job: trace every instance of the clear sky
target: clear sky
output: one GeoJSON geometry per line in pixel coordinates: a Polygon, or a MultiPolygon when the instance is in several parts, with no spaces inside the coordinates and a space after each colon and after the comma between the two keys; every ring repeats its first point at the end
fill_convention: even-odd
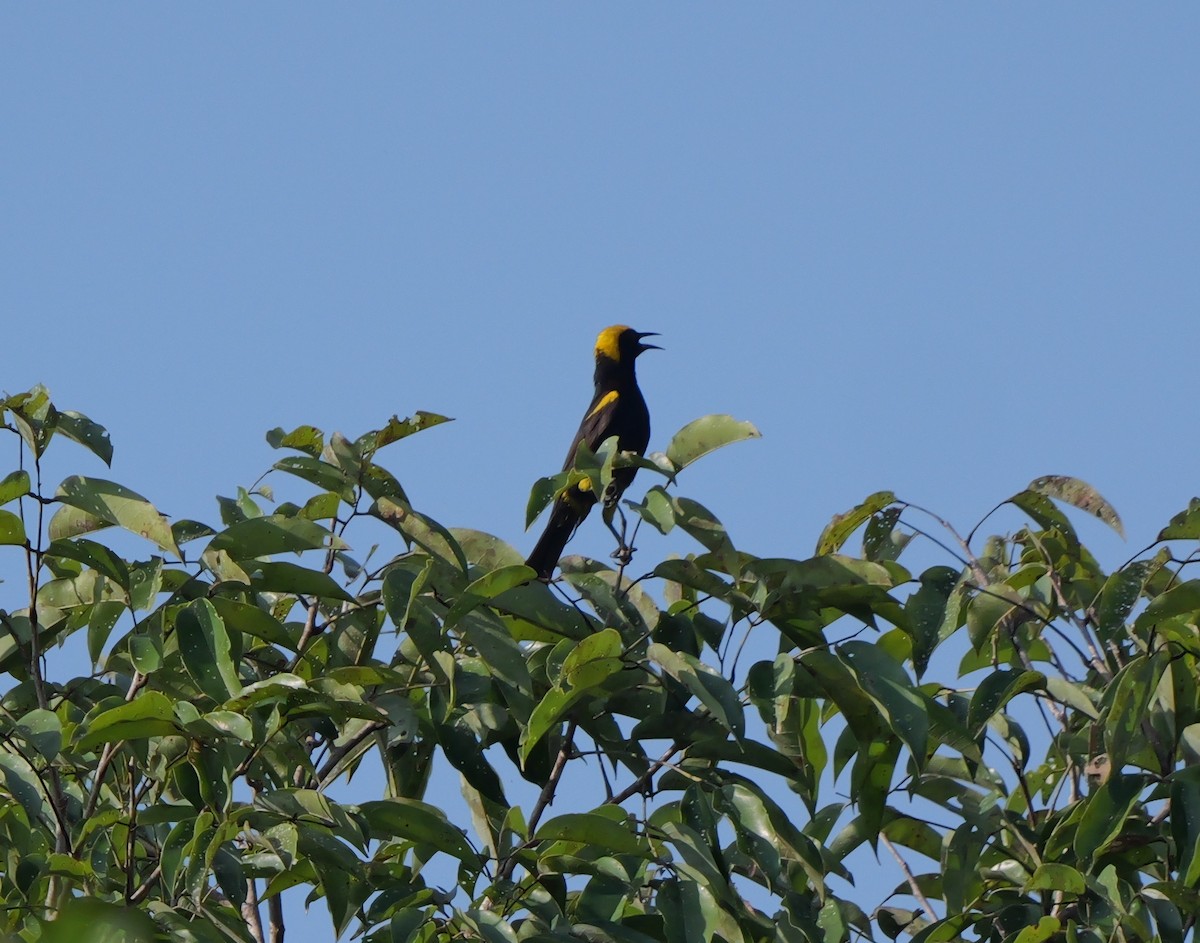
{"type": "MultiPolygon", "coordinates": [[[[591,346],[598,329],[616,322],[661,332],[663,348],[638,364],[654,422],[653,450],[692,417],[722,411],[756,422],[765,436],[705,460],[680,486],[723,518],[738,545],[761,555],[808,556],[828,518],[885,487],[964,526],[1042,473],[1084,477],[1117,506],[1131,535],[1126,545],[1096,522],[1080,533],[1109,567],[1140,549],[1200,488],[1194,421],[1200,336],[1200,6],[1096,4],[256,4],[3,5],[0,18],[0,386],[11,393],[43,381],[61,406],[81,410],[110,427],[117,452],[111,474],[80,451],[72,471],[107,475],[146,494],[167,514],[217,520],[213,496],[252,483],[274,458],[263,432],[304,422],[353,434],[421,408],[457,418],[383,454],[418,506],[446,524],[490,530],[527,551],[535,537],[521,530],[529,485],[557,468],[590,393],[591,346]]],[[[598,522],[572,546],[600,553],[609,542],[598,522]]],[[[667,546],[642,535],[648,556],[667,546]]]]}

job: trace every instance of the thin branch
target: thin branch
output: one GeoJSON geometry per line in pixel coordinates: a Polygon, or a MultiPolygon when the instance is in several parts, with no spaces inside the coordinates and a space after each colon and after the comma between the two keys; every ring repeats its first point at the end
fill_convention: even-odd
{"type": "Polygon", "coordinates": [[[931,920],[937,921],[937,915],[921,890],[919,884],[903,858],[885,834],[880,833],[880,839],[895,859],[903,873],[914,898],[915,898],[931,920]]]}
{"type": "Polygon", "coordinates": [[[545,810],[553,801],[556,790],[573,747],[574,736],[577,729],[577,722],[573,719],[568,722],[564,737],[550,775],[539,796],[530,815],[527,827],[531,837],[511,852],[501,865],[497,873],[497,882],[509,879],[517,863],[517,855],[521,850],[532,846],[535,842],[532,836],[545,810]]]}
{"type": "Polygon", "coordinates": [[[652,762],[648,770],[632,783],[619,793],[607,800],[604,804],[618,805],[633,796],[643,792],[661,768],[669,766],[670,762],[675,755],[686,748],[678,742],[669,747],[659,759],[652,762]]]}
{"type": "Polygon", "coordinates": [[[284,943],[285,927],[281,894],[276,894],[268,900],[269,934],[268,943],[284,943]]]}
{"type": "Polygon", "coordinates": [[[255,943],[265,943],[261,918],[259,910],[259,901],[257,889],[257,881],[251,877],[247,882],[247,891],[246,898],[243,902],[240,909],[248,930],[255,943]]]}

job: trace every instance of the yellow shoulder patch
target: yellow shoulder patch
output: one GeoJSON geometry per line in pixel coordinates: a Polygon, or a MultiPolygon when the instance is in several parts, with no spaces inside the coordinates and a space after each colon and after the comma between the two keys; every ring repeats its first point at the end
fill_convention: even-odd
{"type": "Polygon", "coordinates": [[[619,340],[622,334],[631,330],[627,325],[613,325],[601,331],[596,342],[595,349],[596,355],[602,355],[615,362],[620,361],[619,340]]]}
{"type": "Polygon", "coordinates": [[[603,395],[594,408],[588,414],[586,418],[590,418],[598,413],[618,399],[618,391],[612,390],[603,395]]]}

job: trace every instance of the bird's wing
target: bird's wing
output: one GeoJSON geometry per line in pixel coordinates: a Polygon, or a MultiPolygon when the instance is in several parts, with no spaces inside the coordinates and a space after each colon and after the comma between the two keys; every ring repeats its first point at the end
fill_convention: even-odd
{"type": "Polygon", "coordinates": [[[612,426],[612,416],[616,406],[618,394],[614,391],[608,391],[594,396],[575,436],[563,466],[564,471],[573,467],[579,443],[586,442],[589,449],[595,451],[611,433],[607,432],[612,426]]]}

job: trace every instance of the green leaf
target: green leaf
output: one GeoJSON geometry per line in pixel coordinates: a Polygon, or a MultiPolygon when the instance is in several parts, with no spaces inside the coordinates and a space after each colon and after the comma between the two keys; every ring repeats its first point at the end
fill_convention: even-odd
{"type": "Polygon", "coordinates": [[[242,632],[291,651],[296,651],[296,639],[288,632],[287,628],[268,612],[258,607],[221,596],[214,596],[210,601],[227,627],[236,632],[242,632]]]}
{"type": "Polygon", "coordinates": [[[1039,865],[1034,873],[1026,883],[1023,889],[1026,893],[1034,891],[1059,891],[1065,894],[1076,896],[1086,893],[1086,881],[1084,875],[1075,868],[1065,864],[1046,862],[1039,865]]]}
{"type": "Polygon", "coordinates": [[[345,543],[331,534],[324,526],[303,518],[275,514],[249,519],[235,523],[216,535],[210,542],[205,552],[224,550],[233,560],[240,561],[281,553],[325,549],[331,546],[336,549],[347,547],[345,543]]]}
{"type": "Polygon", "coordinates": [[[1193,889],[1200,880],[1200,770],[1193,767],[1175,772],[1171,777],[1170,800],[1170,826],[1177,856],[1176,866],[1180,883],[1193,889]]]}
{"type": "Polygon", "coordinates": [[[582,696],[583,692],[578,690],[567,691],[558,687],[550,687],[532,711],[527,724],[522,730],[518,755],[523,767],[526,763],[530,754],[549,730],[559,723],[570,707],[582,696]]]}
{"type": "Polygon", "coordinates": [[[71,746],[76,752],[85,753],[104,743],[143,739],[180,733],[180,729],[175,720],[173,703],[166,695],[157,691],[143,691],[133,700],[90,716],[82,728],[83,733],[71,746]]]}
{"type": "Polygon", "coordinates": [[[466,573],[469,565],[464,553],[450,532],[437,522],[413,510],[403,502],[384,497],[375,500],[371,509],[372,514],[396,529],[408,540],[432,556],[466,573]]]}
{"type": "Polygon", "coordinates": [[[300,425],[288,433],[279,426],[266,433],[266,441],[274,448],[289,448],[304,452],[315,458],[320,456],[324,447],[324,436],[320,429],[310,425],[300,425]]]}
{"type": "Polygon", "coordinates": [[[959,572],[946,566],[933,566],[920,575],[920,586],[905,602],[905,611],[908,616],[908,632],[912,640],[912,658],[918,679],[924,674],[933,651],[942,639],[942,627],[947,617],[951,598],[960,578],[959,572]]]}
{"type": "Polygon", "coordinates": [[[209,526],[200,522],[188,519],[173,521],[171,528],[177,546],[200,538],[213,536],[216,532],[209,526]]]}
{"type": "Polygon", "coordinates": [[[109,548],[94,541],[79,538],[53,540],[46,551],[48,556],[74,560],[92,568],[128,590],[130,583],[130,575],[128,567],[124,560],[109,548]]]}
{"type": "Polygon", "coordinates": [[[745,734],[745,720],[744,711],[737,694],[730,682],[693,656],[685,653],[678,653],[659,643],[651,643],[647,650],[647,658],[659,665],[672,677],[684,685],[691,694],[697,697],[719,723],[740,739],[745,734]]]}
{"type": "Polygon", "coordinates": [[[295,476],[339,497],[343,501],[349,503],[354,501],[354,485],[349,476],[343,470],[316,457],[288,456],[276,462],[272,468],[295,476]]]}
{"type": "Polygon", "coordinates": [[[632,823],[626,819],[619,821],[604,814],[592,813],[568,813],[554,817],[541,825],[534,836],[537,841],[560,841],[578,843],[591,847],[603,849],[608,853],[648,856],[649,848],[645,838],[633,832],[632,823]]]}
{"type": "Polygon", "coordinates": [[[23,523],[17,515],[6,510],[0,510],[0,545],[23,545],[27,541],[23,523]]]}
{"type": "Polygon", "coordinates": [[[881,491],[868,496],[864,501],[848,512],[835,515],[819,537],[815,553],[820,556],[838,551],[852,534],[868,519],[896,502],[895,494],[890,491],[881,491]]]}
{"type": "Polygon", "coordinates": [[[88,620],[88,653],[93,664],[98,664],[105,644],[120,617],[126,610],[124,603],[116,600],[102,600],[93,605],[88,620]]]}
{"type": "Polygon", "coordinates": [[[1092,719],[1099,719],[1100,713],[1096,706],[1087,696],[1083,685],[1073,683],[1061,678],[1051,676],[1046,679],[1046,688],[1049,695],[1059,702],[1066,705],[1092,719]]]}
{"type": "Polygon", "coordinates": [[[1152,599],[1141,614],[1136,619],[1134,625],[1136,632],[1143,633],[1158,623],[1178,615],[1190,615],[1200,610],[1200,579],[1179,583],[1152,599]]]}
{"type": "Polygon", "coordinates": [[[642,519],[654,526],[656,530],[665,535],[671,531],[675,524],[675,517],[671,495],[660,485],[656,484],[647,490],[641,504],[629,504],[642,519]]]}
{"type": "Polygon", "coordinates": [[[361,436],[353,444],[364,456],[369,456],[385,446],[432,427],[453,421],[450,417],[423,411],[418,411],[411,417],[401,420],[397,415],[393,415],[387,424],[382,429],[369,432],[361,436]]]}
{"type": "Polygon", "coordinates": [[[278,593],[312,596],[354,603],[354,598],[333,579],[325,573],[288,562],[256,562],[250,565],[251,584],[256,592],[268,591],[278,593]]]}
{"type": "Polygon", "coordinates": [[[1168,659],[1165,653],[1159,652],[1152,655],[1136,657],[1121,670],[1111,684],[1112,695],[1104,727],[1104,741],[1109,760],[1114,770],[1119,770],[1124,766],[1133,746],[1142,736],[1142,725],[1146,718],[1146,712],[1168,659]]]}
{"type": "Polygon", "coordinates": [[[561,674],[565,686],[571,689],[580,690],[595,687],[624,666],[620,659],[624,645],[620,634],[615,628],[607,628],[580,641],[563,660],[561,674]]]}
{"type": "Polygon", "coordinates": [[[1024,692],[1045,688],[1046,678],[1041,672],[1029,670],[1007,670],[1001,669],[995,671],[981,682],[972,698],[968,712],[967,724],[973,736],[978,736],[996,712],[1002,709],[1011,699],[1024,692]]]}
{"type": "Polygon", "coordinates": [[[1069,519],[1046,495],[1033,491],[1025,490],[1011,497],[1008,502],[1025,512],[1040,527],[1045,530],[1057,529],[1072,543],[1078,543],[1077,534],[1069,519]]]}
{"type": "Polygon", "coordinates": [[[1096,609],[1097,629],[1102,638],[1108,638],[1123,629],[1126,620],[1136,603],[1146,579],[1153,565],[1151,561],[1138,561],[1112,573],[1105,582],[1100,594],[1099,604],[1096,609]]]}
{"type": "Polygon", "coordinates": [[[705,455],[729,444],[747,439],[761,437],[759,431],[749,422],[739,421],[728,415],[708,415],[688,423],[672,437],[665,453],[676,473],[705,455]]]}
{"type": "Polygon", "coordinates": [[[241,693],[242,687],[231,654],[230,640],[223,621],[212,603],[205,599],[198,599],[181,609],[176,616],[176,629],[178,633],[180,653],[188,673],[202,691],[219,704],[241,693]]]}
{"type": "Polygon", "coordinates": [[[28,472],[22,469],[8,474],[0,483],[0,505],[9,503],[11,501],[29,494],[31,489],[31,481],[28,472]]]}
{"type": "Polygon", "coordinates": [[[1133,806],[1142,790],[1142,777],[1113,772],[1109,779],[1087,798],[1078,825],[1073,844],[1075,855],[1083,863],[1091,862],[1094,856],[1110,844],[1121,832],[1133,806]]]}
{"type": "Polygon", "coordinates": [[[1046,943],[1062,931],[1062,925],[1059,919],[1053,916],[1042,916],[1035,925],[1024,927],[1013,939],[1013,943],[1046,943]]]}
{"type": "MultiPolygon", "coordinates": [[[[164,549],[178,556],[178,551],[168,522],[144,497],[118,484],[100,479],[72,476],[63,481],[56,493],[57,499],[62,503],[108,525],[117,525],[154,542],[164,549]]],[[[60,522],[61,509],[51,521],[49,531],[51,539],[75,536],[83,531],[73,529],[74,517],[65,514],[60,522]]]]}
{"type": "Polygon", "coordinates": [[[471,848],[462,832],[451,824],[439,808],[414,799],[393,798],[362,803],[358,808],[370,827],[370,837],[381,840],[392,837],[399,837],[429,846],[457,858],[472,867],[477,868],[482,864],[478,854],[471,848]]]}
{"type": "Polygon", "coordinates": [[[35,457],[40,457],[44,452],[55,430],[55,421],[56,411],[50,400],[48,390],[38,383],[28,391],[8,397],[0,403],[0,413],[5,409],[10,411],[18,432],[35,457]]]}
{"type": "Polygon", "coordinates": [[[1160,531],[1156,540],[1161,541],[1176,539],[1185,539],[1189,540],[1200,539],[1200,498],[1193,498],[1187,509],[1173,516],[1167,526],[1160,531]]]}
{"type": "Polygon", "coordinates": [[[485,601],[532,580],[536,577],[535,570],[522,564],[501,567],[482,576],[469,584],[451,608],[445,619],[445,625],[447,629],[454,627],[463,616],[485,601]]]}
{"type": "Polygon", "coordinates": [[[912,681],[899,663],[885,653],[881,647],[865,642],[853,640],[837,647],[838,655],[851,669],[862,688],[879,707],[884,717],[898,738],[909,748],[918,767],[924,765],[928,744],[929,718],[924,698],[913,686],[912,681]]]}
{"type": "Polygon", "coordinates": [[[43,758],[48,761],[54,760],[61,750],[63,738],[62,723],[54,712],[44,709],[34,709],[19,718],[15,724],[15,731],[21,738],[34,747],[43,758]]]}
{"type": "Polygon", "coordinates": [[[1124,528],[1117,512],[1096,490],[1082,480],[1068,476],[1052,475],[1038,478],[1032,481],[1026,489],[1066,503],[1096,517],[1108,525],[1124,538],[1124,528]]]}
{"type": "Polygon", "coordinates": [[[905,547],[910,543],[914,534],[896,531],[903,508],[893,505],[875,514],[868,520],[863,537],[863,557],[874,562],[896,560],[905,547]]]}
{"type": "Polygon", "coordinates": [[[73,411],[60,411],[56,417],[56,429],[68,438],[82,445],[102,460],[106,465],[111,466],[113,451],[109,434],[105,428],[80,413],[73,411]]]}

